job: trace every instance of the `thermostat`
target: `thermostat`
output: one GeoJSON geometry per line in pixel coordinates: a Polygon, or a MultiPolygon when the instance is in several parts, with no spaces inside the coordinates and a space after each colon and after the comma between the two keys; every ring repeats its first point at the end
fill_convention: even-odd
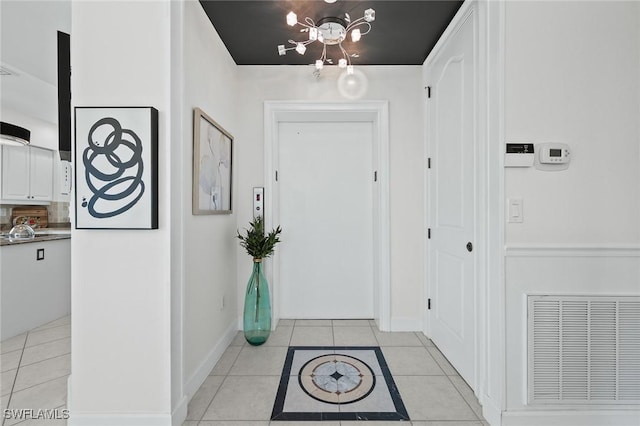
{"type": "Polygon", "coordinates": [[[568,145],[563,143],[545,143],[539,145],[536,149],[538,153],[538,160],[536,167],[541,170],[563,170],[568,168],[570,161],[570,150],[568,145]]]}

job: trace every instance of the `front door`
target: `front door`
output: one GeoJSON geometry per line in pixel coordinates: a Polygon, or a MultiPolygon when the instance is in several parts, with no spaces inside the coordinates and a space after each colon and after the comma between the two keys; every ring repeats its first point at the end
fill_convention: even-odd
{"type": "Polygon", "coordinates": [[[279,138],[278,145],[279,224],[283,227],[282,243],[279,247],[280,318],[374,318],[373,241],[373,192],[372,149],[373,127],[372,122],[280,122],[278,132],[279,138]]]}
{"type": "Polygon", "coordinates": [[[473,388],[475,357],[475,267],[473,242],[474,238],[475,182],[474,162],[477,131],[475,127],[476,59],[474,53],[474,17],[472,13],[447,40],[434,61],[426,67],[431,89],[431,98],[427,100],[428,140],[431,162],[431,168],[428,173],[430,239],[428,239],[428,293],[431,300],[431,308],[428,312],[431,338],[458,371],[473,388]]]}

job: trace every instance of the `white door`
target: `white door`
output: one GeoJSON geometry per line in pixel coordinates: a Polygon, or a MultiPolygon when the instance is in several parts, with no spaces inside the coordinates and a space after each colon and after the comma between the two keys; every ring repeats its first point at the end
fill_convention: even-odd
{"type": "Polygon", "coordinates": [[[432,308],[428,312],[431,330],[431,338],[458,371],[472,387],[474,386],[475,340],[475,267],[473,247],[474,229],[474,194],[475,180],[474,159],[476,131],[475,126],[475,106],[476,68],[474,50],[474,15],[470,15],[458,31],[454,32],[446,42],[436,58],[426,69],[431,88],[431,98],[427,100],[428,134],[431,168],[428,174],[429,188],[429,218],[431,237],[428,246],[429,280],[428,285],[432,308]]]}
{"type": "Polygon", "coordinates": [[[281,122],[279,126],[278,182],[279,188],[279,223],[283,229],[279,251],[279,264],[280,318],[373,318],[373,199],[372,143],[373,131],[371,122],[281,122]]]}

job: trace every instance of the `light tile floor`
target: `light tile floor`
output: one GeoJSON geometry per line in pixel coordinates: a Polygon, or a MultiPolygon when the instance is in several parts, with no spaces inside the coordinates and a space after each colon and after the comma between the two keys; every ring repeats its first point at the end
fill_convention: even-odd
{"type": "MultiPolygon", "coordinates": [[[[408,411],[413,426],[488,426],[481,416],[481,408],[471,390],[430,340],[419,333],[380,333],[371,320],[282,320],[265,345],[258,347],[248,346],[240,332],[236,337],[189,404],[187,419],[182,426],[268,426],[273,405],[288,346],[380,346],[408,411]]],[[[67,381],[70,370],[70,317],[67,316],[0,343],[0,409],[29,407],[66,409],[67,381]]],[[[51,426],[67,425],[65,420],[27,421],[3,420],[2,426],[18,424],[22,426],[44,425],[51,426]]],[[[322,426],[365,426],[361,423],[372,423],[378,426],[395,426],[397,422],[334,422],[322,422],[322,426]]],[[[270,422],[294,426],[316,426],[314,422],[270,422]]]]}
{"type": "MultiPolygon", "coordinates": [[[[2,413],[7,408],[56,409],[61,410],[66,408],[67,390],[67,380],[70,373],[71,342],[70,333],[70,316],[66,316],[25,333],[6,340],[0,343],[0,367],[2,379],[0,387],[0,409],[2,413]]],[[[17,424],[24,426],[42,425],[53,426],[66,425],[66,420],[27,420],[5,419],[3,414],[2,419],[2,425],[7,426],[17,424]]]]}
{"type": "Polygon", "coordinates": [[[379,426],[393,426],[399,423],[382,421],[364,422],[331,421],[319,422],[269,422],[288,346],[380,346],[409,414],[412,426],[488,426],[481,415],[481,408],[472,391],[431,341],[420,333],[387,333],[378,331],[373,320],[282,320],[263,346],[254,347],[246,343],[240,332],[233,341],[189,404],[187,419],[182,426],[265,426],[269,425],[316,426],[358,426],[368,423],[379,426]]]}

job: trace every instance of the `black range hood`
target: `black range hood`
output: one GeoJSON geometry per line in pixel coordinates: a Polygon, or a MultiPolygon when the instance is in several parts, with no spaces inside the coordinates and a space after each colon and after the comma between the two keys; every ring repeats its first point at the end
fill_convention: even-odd
{"type": "Polygon", "coordinates": [[[0,136],[1,138],[18,144],[27,145],[30,143],[30,136],[31,132],[27,129],[10,123],[4,122],[0,122],[0,136]]]}
{"type": "Polygon", "coordinates": [[[57,66],[58,76],[58,148],[61,160],[67,161],[71,162],[71,74],[70,51],[70,35],[63,32],[58,31],[57,36],[57,54],[58,62],[57,66]]]}

